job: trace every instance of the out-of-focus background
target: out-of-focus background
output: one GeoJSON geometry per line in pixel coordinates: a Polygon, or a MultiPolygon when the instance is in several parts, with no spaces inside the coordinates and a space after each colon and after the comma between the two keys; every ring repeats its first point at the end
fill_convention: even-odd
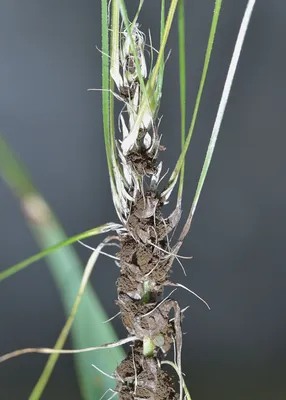
{"type": "MultiPolygon", "coordinates": [[[[176,297],[183,307],[189,305],[184,324],[183,368],[193,400],[278,400],[286,398],[286,327],[285,310],[286,264],[285,249],[286,213],[286,134],[285,36],[286,4],[283,0],[259,0],[256,5],[212,163],[190,233],[180,253],[193,256],[193,260],[183,260],[188,276],[184,277],[178,264],[174,264],[173,280],[179,281],[198,293],[211,304],[211,311],[185,291],[176,291],[176,297]]],[[[111,198],[104,149],[101,115],[101,92],[87,92],[87,88],[101,88],[101,55],[96,49],[101,43],[100,0],[26,1],[2,0],[0,6],[0,128],[10,145],[29,169],[36,185],[55,211],[69,236],[116,219],[111,198]]],[[[44,262],[40,262],[2,283],[0,293],[0,353],[31,346],[53,346],[65,320],[58,292],[44,262]]],[[[208,78],[197,123],[186,165],[186,179],[183,209],[185,218],[195,190],[239,25],[247,0],[224,0],[208,78]]],[[[199,82],[214,4],[213,0],[186,1],[186,18],[188,118],[189,123],[199,82]]],[[[0,180],[0,264],[3,269],[37,252],[37,248],[26,226],[17,202],[4,183],[0,180]]],[[[177,34],[175,26],[167,46],[172,51],[166,67],[161,113],[163,117],[160,128],[167,151],[163,154],[165,169],[172,169],[180,151],[180,127],[177,34]]],[[[44,366],[46,355],[27,355],[0,365],[0,399],[26,399],[44,366]]],[[[80,399],[71,356],[62,356],[42,399],[80,399]]],[[[117,312],[115,282],[119,272],[111,260],[101,257],[91,280],[110,317],[117,312]]],[[[160,1],[146,0],[140,16],[143,31],[151,29],[154,46],[158,45],[160,1]]],[[[84,263],[91,253],[79,245],[74,245],[84,263]]],[[[120,337],[126,336],[118,318],[112,321],[120,337]]],[[[138,1],[127,2],[132,16],[138,1]]],[[[88,242],[96,246],[100,239],[96,238],[88,242]]]]}

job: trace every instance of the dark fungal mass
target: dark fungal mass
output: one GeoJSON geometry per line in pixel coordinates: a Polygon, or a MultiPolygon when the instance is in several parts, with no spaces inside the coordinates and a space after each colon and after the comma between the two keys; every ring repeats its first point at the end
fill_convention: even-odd
{"type": "Polygon", "coordinates": [[[174,383],[171,377],[166,372],[159,368],[155,358],[150,358],[142,357],[142,353],[143,349],[140,343],[136,342],[133,348],[129,352],[125,360],[123,360],[117,369],[118,382],[116,388],[119,393],[119,398],[123,400],[134,400],[134,394],[136,391],[136,399],[165,400],[177,400],[179,397],[174,388],[174,383]]]}
{"type": "Polygon", "coordinates": [[[162,302],[164,287],[167,282],[174,257],[169,254],[168,234],[172,229],[170,222],[163,218],[160,194],[147,190],[143,194],[139,195],[131,208],[131,212],[126,225],[128,233],[120,236],[120,250],[117,255],[120,259],[120,275],[117,281],[118,305],[120,309],[121,319],[129,334],[141,340],[136,343],[126,358],[119,366],[116,371],[118,378],[117,388],[120,399],[148,399],[152,400],[163,399],[170,400],[179,398],[175,390],[172,378],[159,367],[161,359],[165,357],[171,348],[175,336],[180,344],[178,333],[181,321],[180,310],[176,302],[170,299],[162,302]],[[154,351],[151,357],[144,357],[142,343],[147,336],[155,344],[159,342],[159,346],[154,345],[154,351]],[[173,308],[177,314],[176,324],[170,320],[170,313],[173,308]]]}

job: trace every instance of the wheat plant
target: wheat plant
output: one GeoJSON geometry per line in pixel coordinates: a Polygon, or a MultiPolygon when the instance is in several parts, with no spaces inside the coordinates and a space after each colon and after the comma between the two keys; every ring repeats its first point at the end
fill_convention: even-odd
{"type": "MultiPolygon", "coordinates": [[[[67,322],[54,349],[44,348],[19,350],[0,357],[0,362],[19,355],[32,352],[50,354],[49,363],[30,397],[36,399],[40,398],[59,354],[82,353],[113,348],[129,342],[129,351],[110,377],[115,381],[115,386],[101,394],[110,398],[152,400],[191,399],[190,394],[184,382],[182,367],[182,323],[184,311],[176,300],[174,293],[177,288],[186,289],[209,307],[206,302],[184,285],[171,280],[170,273],[174,260],[181,261],[179,251],[185,237],[189,231],[215,146],[247,28],[255,2],[249,0],[240,28],[202,170],[193,202],[180,233],[174,233],[183,214],[181,210],[184,180],[184,162],[194,129],[208,69],[217,26],[223,0],[216,0],[199,88],[190,126],[186,135],[186,96],[185,89],[186,75],[184,34],[184,0],[172,0],[167,11],[165,0],[161,0],[160,49],[156,52],[140,24],[140,13],[145,1],[140,0],[137,12],[133,19],[129,18],[124,0],[102,0],[102,98],[104,135],[111,191],[118,222],[110,223],[66,240],[0,273],[0,280],[4,279],[57,249],[87,237],[101,233],[110,233],[93,252],[86,266],[77,295],[67,322]],[[118,313],[126,330],[126,338],[88,348],[62,349],[72,325],[95,262],[105,246],[111,244],[116,244],[120,248],[114,259],[119,267],[119,276],[116,282],[118,313]],[[160,152],[165,149],[160,131],[160,101],[164,93],[163,78],[167,60],[166,45],[177,7],[178,11],[181,111],[181,135],[182,151],[171,173],[166,177],[163,172],[166,168],[160,159],[160,152]],[[165,208],[172,196],[176,196],[176,207],[170,215],[166,215],[165,208]],[[119,114],[115,113],[114,101],[122,105],[119,114]],[[167,373],[165,364],[174,368],[174,374],[167,373]],[[150,52],[150,61],[146,60],[146,45],[150,52]],[[167,296],[164,289],[169,287],[174,288],[167,296]],[[170,360],[172,350],[174,358],[170,360]]],[[[42,198],[30,195],[23,198],[22,205],[30,219],[35,207],[46,206],[42,198]]],[[[101,366],[94,362],[94,368],[106,375],[101,366]]],[[[4,178],[11,184],[8,168],[4,178]]],[[[85,395],[87,399],[95,398],[90,395],[85,395]]],[[[5,145],[3,140],[2,151],[5,145]]]]}

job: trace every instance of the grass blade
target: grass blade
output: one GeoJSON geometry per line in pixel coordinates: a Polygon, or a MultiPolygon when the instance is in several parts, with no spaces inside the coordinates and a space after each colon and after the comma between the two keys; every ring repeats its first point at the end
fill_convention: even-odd
{"type": "Polygon", "coordinates": [[[179,240],[181,242],[189,231],[192,219],[195,212],[210,164],[213,154],[222,121],[232,85],[234,77],[240,56],[245,37],[252,13],[256,0],[248,0],[248,2],[240,27],[232,57],[229,67],[223,90],[211,136],[204,162],[191,209],[179,240]]]}
{"type": "MultiPolygon", "coordinates": [[[[31,180],[26,174],[25,169],[15,158],[13,154],[1,136],[0,141],[0,172],[8,184],[19,198],[29,226],[39,246],[44,249],[48,247],[55,246],[58,250],[52,253],[48,249],[47,262],[60,292],[66,315],[69,316],[75,300],[82,277],[82,266],[73,248],[69,247],[59,249],[59,243],[64,244],[76,238],[67,239],[63,230],[54,216],[51,210],[32,184],[31,180]],[[39,213],[33,214],[35,207],[31,207],[30,200],[33,199],[33,206],[37,202],[39,213]]],[[[78,312],[72,327],[72,338],[74,347],[83,348],[92,345],[101,345],[107,342],[113,342],[117,340],[111,325],[101,323],[108,318],[90,284],[88,284],[82,297],[78,312]]],[[[123,359],[123,351],[118,348],[111,353],[107,352],[94,355],[87,353],[79,355],[75,358],[80,388],[84,399],[89,400],[100,397],[110,386],[110,380],[98,374],[92,367],[93,362],[105,371],[113,371],[116,367],[117,361],[123,359]]],[[[34,400],[39,398],[39,393],[43,391],[48,379],[41,381],[33,395],[34,400]]],[[[57,344],[58,348],[63,346],[71,326],[69,325],[57,344]]],[[[58,357],[50,361],[47,368],[50,375],[58,357]]],[[[75,237],[83,236],[91,236],[93,229],[75,237]]],[[[106,227],[102,227],[105,232],[106,227]]]]}
{"type": "MultiPolygon", "coordinates": [[[[163,38],[165,26],[165,0],[162,0],[161,3],[161,9],[160,28],[160,45],[161,45],[163,38]]],[[[165,64],[164,55],[163,55],[161,63],[160,68],[158,79],[158,92],[161,93],[162,93],[163,82],[164,72],[164,66],[165,64]]]]}
{"type": "MultiPolygon", "coordinates": [[[[186,129],[186,72],[185,49],[185,25],[184,12],[185,14],[184,5],[184,0],[179,0],[178,7],[178,27],[179,49],[179,67],[180,89],[180,99],[181,121],[181,145],[182,151],[185,143],[186,129]]],[[[185,159],[182,164],[180,175],[180,179],[178,191],[178,204],[181,204],[183,191],[184,179],[185,159]]]]}
{"type": "Polygon", "coordinates": [[[109,127],[109,96],[108,92],[109,88],[109,42],[108,27],[107,0],[102,0],[102,90],[103,88],[102,95],[102,102],[103,120],[103,124],[105,144],[106,148],[107,160],[110,164],[110,160],[109,156],[110,152],[109,127]]]}
{"type": "Polygon", "coordinates": [[[112,225],[119,227],[119,225],[111,223],[110,225],[109,223],[89,230],[66,239],[28,258],[1,272],[0,273],[0,282],[5,279],[13,275],[17,272],[25,268],[35,262],[49,255],[53,252],[63,247],[74,243],[80,240],[103,233],[107,232],[107,228],[108,228],[112,225]]]}
{"type": "MultiPolygon", "coordinates": [[[[60,334],[54,347],[55,350],[61,350],[65,343],[75,318],[87,285],[88,281],[101,250],[105,246],[103,241],[92,254],[86,266],[74,304],[73,304],[71,312],[60,334]]],[[[28,400],[36,400],[40,399],[44,389],[47,384],[56,362],[60,354],[55,353],[50,355],[45,367],[28,400]]],[[[86,363],[86,356],[82,357],[84,354],[79,354],[76,358],[76,362],[78,365],[78,369],[84,371],[88,367],[83,364],[86,363]]],[[[90,399],[97,394],[96,391],[93,391],[86,389],[83,394],[85,398],[90,399]]],[[[87,371],[89,375],[84,377],[84,379],[93,381],[93,371],[87,371]]],[[[80,340],[74,339],[75,348],[79,348],[81,345],[80,340]]],[[[90,357],[90,361],[92,362],[94,357],[90,357]]],[[[84,320],[79,322],[84,325],[84,320]]],[[[87,381],[84,387],[88,387],[87,381]]],[[[82,335],[82,332],[78,333],[82,335]]]]}
{"type": "Polygon", "coordinates": [[[221,8],[222,0],[216,0],[214,10],[210,31],[206,52],[205,57],[203,69],[198,92],[193,113],[192,119],[186,140],[182,151],[174,169],[169,180],[167,187],[162,194],[167,201],[176,183],[183,164],[184,164],[185,157],[191,140],[195,125],[197,117],[201,99],[204,86],[206,79],[208,69],[213,46],[216,30],[221,8]]]}
{"type": "Polygon", "coordinates": [[[109,116],[110,126],[110,132],[111,152],[115,155],[115,147],[114,149],[115,142],[115,138],[114,115],[114,97],[112,93],[114,89],[114,81],[112,78],[112,72],[116,76],[120,76],[119,71],[119,28],[119,5],[118,1],[112,1],[112,8],[111,31],[111,57],[110,76],[109,83],[111,91],[109,98],[110,108],[109,116]]]}
{"type": "Polygon", "coordinates": [[[152,75],[150,85],[151,89],[154,88],[158,75],[160,67],[162,60],[164,57],[164,52],[169,34],[172,24],[177,5],[178,1],[179,0],[172,0],[165,25],[163,36],[161,41],[160,46],[158,57],[152,75]]]}
{"type": "Polygon", "coordinates": [[[106,152],[108,168],[112,192],[114,187],[114,181],[112,168],[111,157],[110,129],[109,120],[110,111],[109,106],[109,42],[108,19],[108,7],[107,0],[101,0],[102,8],[101,10],[102,14],[102,90],[102,104],[103,124],[104,136],[106,152]]]}
{"type": "Polygon", "coordinates": [[[21,198],[28,194],[34,193],[36,190],[32,182],[28,172],[24,166],[15,161],[15,157],[0,132],[0,173],[2,177],[11,188],[17,196],[21,198]]]}

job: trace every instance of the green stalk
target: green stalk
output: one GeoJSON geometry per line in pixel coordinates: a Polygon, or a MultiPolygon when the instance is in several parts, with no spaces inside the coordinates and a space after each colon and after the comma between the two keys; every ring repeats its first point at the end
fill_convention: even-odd
{"type": "Polygon", "coordinates": [[[110,130],[109,119],[110,114],[109,99],[109,43],[108,20],[108,9],[107,0],[101,0],[102,7],[101,12],[102,10],[102,90],[102,104],[103,124],[104,136],[106,152],[108,168],[111,184],[111,188],[115,187],[114,186],[114,180],[112,167],[111,156],[110,130]]]}
{"type": "MultiPolygon", "coordinates": [[[[110,64],[111,70],[114,66],[117,55],[119,58],[119,6],[118,1],[112,1],[112,8],[111,31],[111,66],[110,64]]],[[[109,130],[110,152],[110,158],[112,153],[113,156],[116,161],[115,142],[115,136],[114,113],[114,97],[113,93],[114,87],[114,81],[109,73],[109,85],[110,89],[109,102],[109,130]]]]}
{"type": "Polygon", "coordinates": [[[166,22],[162,40],[161,41],[158,57],[153,71],[152,74],[150,84],[150,90],[154,89],[155,85],[158,75],[162,60],[164,59],[164,53],[167,41],[172,24],[177,5],[178,1],[179,0],[172,0],[169,10],[166,22]]]}
{"type": "MultiPolygon", "coordinates": [[[[186,71],[185,48],[185,27],[184,12],[185,14],[184,5],[184,0],[179,0],[178,7],[178,26],[179,48],[179,67],[180,89],[180,99],[181,121],[181,145],[182,151],[184,148],[186,132],[186,71]]],[[[178,204],[182,205],[181,204],[183,191],[184,180],[185,162],[184,158],[181,169],[180,175],[180,179],[178,191],[178,204]]]]}
{"type": "Polygon", "coordinates": [[[166,192],[170,192],[176,183],[179,174],[184,163],[185,157],[191,140],[195,125],[198,113],[203,90],[205,83],[211,55],[216,31],[221,8],[222,0],[216,0],[214,10],[208,42],[205,57],[203,69],[198,92],[197,95],[193,114],[192,119],[188,133],[187,137],[184,144],[183,149],[178,160],[169,180],[167,187],[164,193],[166,192]]]}
{"type": "MultiPolygon", "coordinates": [[[[165,28],[165,0],[162,0],[161,5],[161,9],[160,28],[160,47],[162,42],[165,28]]],[[[165,67],[164,53],[161,62],[160,69],[158,77],[158,93],[162,93],[163,82],[164,74],[164,65],[165,67]]]]}

